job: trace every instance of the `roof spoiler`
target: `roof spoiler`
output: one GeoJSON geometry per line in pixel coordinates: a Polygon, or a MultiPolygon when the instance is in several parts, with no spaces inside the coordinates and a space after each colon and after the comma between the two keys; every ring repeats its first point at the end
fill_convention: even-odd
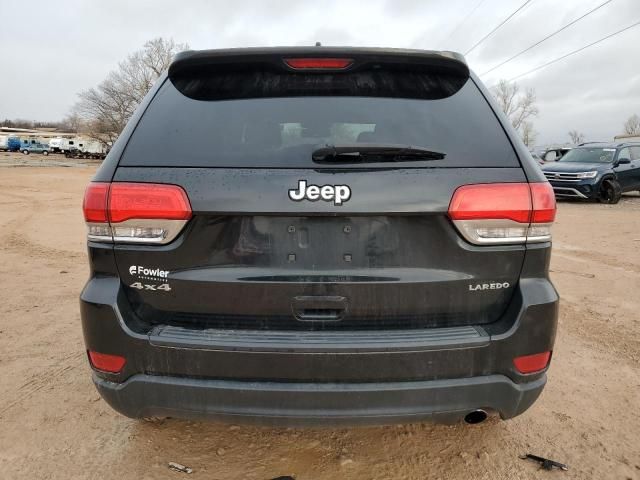
{"type": "MultiPolygon", "coordinates": [[[[251,65],[292,72],[298,71],[285,61],[285,59],[301,59],[336,58],[353,60],[346,68],[339,68],[343,72],[372,68],[378,65],[383,65],[387,68],[410,70],[426,70],[456,77],[469,78],[470,72],[464,56],[456,52],[400,49],[396,49],[316,46],[317,47],[281,47],[221,49],[217,50],[183,51],[175,56],[168,70],[169,77],[173,79],[182,74],[195,73],[202,70],[210,70],[245,69],[251,65]]],[[[313,70],[319,72],[333,71],[329,68],[313,70]]]]}

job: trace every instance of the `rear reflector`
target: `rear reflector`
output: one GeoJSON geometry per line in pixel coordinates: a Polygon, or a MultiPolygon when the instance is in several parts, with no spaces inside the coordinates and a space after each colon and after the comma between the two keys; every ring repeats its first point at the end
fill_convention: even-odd
{"type": "Polygon", "coordinates": [[[149,243],[164,244],[173,240],[191,217],[192,212],[188,198],[184,190],[176,185],[137,183],[91,183],[86,191],[83,209],[88,228],[88,239],[94,241],[110,241],[130,243],[149,243]]]}
{"type": "Polygon", "coordinates": [[[294,69],[344,69],[348,67],[353,63],[353,59],[341,58],[288,58],[284,60],[285,64],[294,69]]]}
{"type": "Polygon", "coordinates": [[[544,370],[548,366],[551,355],[550,350],[545,352],[517,357],[513,361],[514,365],[519,372],[523,374],[528,374],[538,372],[544,370]]]}
{"type": "Polygon", "coordinates": [[[126,363],[126,359],[122,356],[100,353],[92,351],[88,351],[89,360],[92,367],[97,370],[110,373],[119,373],[123,368],[126,363]]]}
{"type": "Polygon", "coordinates": [[[511,244],[549,241],[551,237],[550,226],[555,217],[556,205],[552,188],[548,182],[531,184],[527,183],[506,183],[463,185],[454,192],[448,211],[449,216],[458,229],[469,242],[480,245],[485,244],[511,244]]]}

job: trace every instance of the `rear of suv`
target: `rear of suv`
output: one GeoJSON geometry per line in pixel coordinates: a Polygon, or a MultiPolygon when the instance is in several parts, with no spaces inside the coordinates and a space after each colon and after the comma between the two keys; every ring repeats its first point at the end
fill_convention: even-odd
{"type": "Polygon", "coordinates": [[[536,400],[545,385],[556,329],[558,296],[548,277],[555,198],[546,178],[461,55],[449,52],[382,49],[303,47],[191,51],[179,54],[142,103],[85,192],[84,213],[87,224],[90,277],[80,297],[83,330],[94,382],[103,398],[116,410],[133,418],[165,416],[290,424],[337,423],[393,423],[428,420],[476,422],[495,412],[505,419],[522,413],[536,400]]]}

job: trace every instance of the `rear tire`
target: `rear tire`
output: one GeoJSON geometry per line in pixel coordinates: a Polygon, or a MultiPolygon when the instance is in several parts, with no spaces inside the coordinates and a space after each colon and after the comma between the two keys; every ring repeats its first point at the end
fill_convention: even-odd
{"type": "Polygon", "coordinates": [[[621,197],[622,193],[620,185],[616,180],[612,179],[606,179],[601,183],[599,195],[599,199],[600,203],[609,204],[617,204],[621,197]]]}
{"type": "Polygon", "coordinates": [[[26,149],[21,152],[25,155],[28,155],[30,153],[29,150],[26,149]]]}
{"type": "Polygon", "coordinates": [[[49,152],[45,150],[45,151],[42,152],[44,156],[48,156],[49,154],[49,152]]]}

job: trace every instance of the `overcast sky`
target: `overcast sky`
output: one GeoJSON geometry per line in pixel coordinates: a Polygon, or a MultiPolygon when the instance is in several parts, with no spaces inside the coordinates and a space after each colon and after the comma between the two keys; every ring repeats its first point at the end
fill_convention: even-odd
{"type": "MultiPolygon", "coordinates": [[[[187,43],[194,49],[254,46],[309,45],[319,40],[325,45],[345,45],[442,49],[465,52],[522,4],[524,0],[434,0],[305,1],[301,0],[235,1],[116,0],[102,1],[0,0],[3,21],[0,27],[0,118],[23,118],[35,120],[59,120],[67,114],[79,91],[98,84],[126,55],[138,49],[149,39],[160,36],[187,43]]],[[[622,131],[623,122],[633,113],[640,113],[639,26],[600,44],[518,80],[522,88],[533,87],[537,94],[540,113],[535,123],[539,144],[568,141],[567,132],[573,128],[583,132],[588,140],[608,140],[622,131]]],[[[600,4],[605,0],[534,0],[466,57],[471,67],[480,74],[600,4]]],[[[555,37],[483,78],[488,87],[501,78],[511,78],[640,20],[640,0],[615,0],[555,37]]]]}

